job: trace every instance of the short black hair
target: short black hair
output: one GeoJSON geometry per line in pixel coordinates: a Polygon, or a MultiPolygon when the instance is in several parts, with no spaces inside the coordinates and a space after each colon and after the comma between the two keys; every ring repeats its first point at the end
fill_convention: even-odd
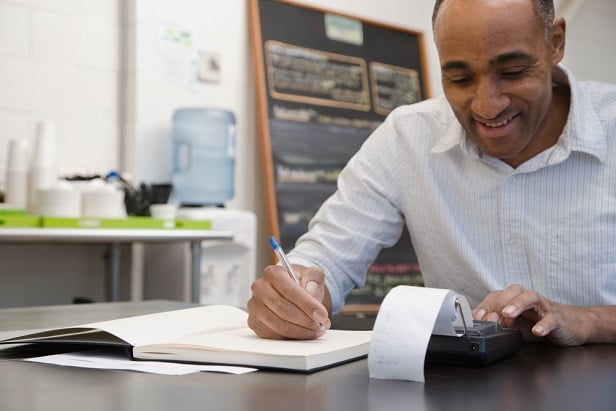
{"type": "MultiPolygon", "coordinates": [[[[553,0],[531,0],[533,5],[533,9],[540,23],[544,29],[546,41],[550,38],[555,17],[555,12],[553,0]]],[[[434,31],[435,23],[439,8],[445,0],[436,0],[433,11],[432,20],[432,26],[434,31]]]]}

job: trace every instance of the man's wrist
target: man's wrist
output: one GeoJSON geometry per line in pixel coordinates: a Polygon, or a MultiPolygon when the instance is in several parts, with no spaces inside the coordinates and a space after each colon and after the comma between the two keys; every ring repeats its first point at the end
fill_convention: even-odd
{"type": "Polygon", "coordinates": [[[585,332],[586,332],[584,342],[587,343],[612,343],[616,342],[616,319],[614,318],[616,315],[616,306],[594,306],[583,308],[585,315],[582,321],[586,325],[585,332]]]}

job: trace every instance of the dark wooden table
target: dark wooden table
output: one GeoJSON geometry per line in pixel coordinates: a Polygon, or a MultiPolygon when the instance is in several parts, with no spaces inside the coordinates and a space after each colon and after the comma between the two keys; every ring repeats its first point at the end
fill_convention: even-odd
{"type": "MultiPolygon", "coordinates": [[[[201,373],[176,377],[129,372],[73,368],[14,361],[15,351],[0,350],[0,411],[25,410],[115,410],[219,410],[307,411],[328,410],[336,411],[389,410],[560,410],[616,410],[616,345],[593,345],[570,348],[562,348],[539,344],[527,344],[514,356],[481,369],[429,363],[426,367],[426,383],[377,380],[369,379],[366,359],[307,375],[265,371],[236,376],[223,374],[201,373]]],[[[146,301],[47,307],[0,309],[0,331],[70,325],[173,309],[185,308],[190,304],[162,301],[146,301]]]]}

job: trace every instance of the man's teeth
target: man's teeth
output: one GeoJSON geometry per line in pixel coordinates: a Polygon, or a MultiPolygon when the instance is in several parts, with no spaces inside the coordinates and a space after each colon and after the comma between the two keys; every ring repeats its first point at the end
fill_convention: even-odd
{"type": "Polygon", "coordinates": [[[491,128],[495,128],[503,126],[507,124],[513,117],[511,117],[506,119],[501,122],[497,123],[482,123],[486,126],[491,128]]]}

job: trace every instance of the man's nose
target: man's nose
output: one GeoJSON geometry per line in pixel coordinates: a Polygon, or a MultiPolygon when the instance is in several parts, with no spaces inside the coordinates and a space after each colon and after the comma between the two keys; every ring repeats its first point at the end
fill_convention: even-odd
{"type": "Polygon", "coordinates": [[[487,120],[495,119],[501,113],[506,109],[510,101],[509,97],[503,92],[502,87],[499,82],[491,79],[483,79],[477,84],[471,105],[471,111],[482,119],[487,120]]]}

